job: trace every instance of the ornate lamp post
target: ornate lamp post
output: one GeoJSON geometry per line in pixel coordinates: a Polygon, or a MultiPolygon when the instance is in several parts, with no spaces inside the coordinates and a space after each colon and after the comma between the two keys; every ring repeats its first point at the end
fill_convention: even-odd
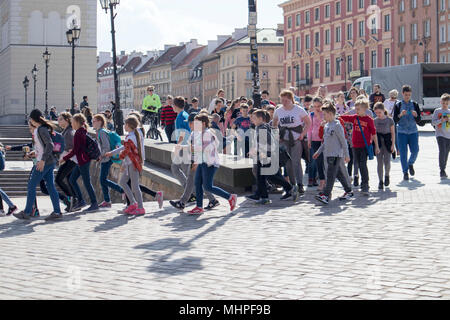
{"type": "Polygon", "coordinates": [[[30,81],[29,80],[27,76],[25,76],[23,83],[24,88],[25,92],[25,124],[27,124],[27,91],[29,84],[30,81]]]}
{"type": "Polygon", "coordinates": [[[48,52],[48,48],[46,48],[46,50],[43,54],[43,58],[45,62],[46,69],[45,80],[45,117],[48,118],[48,70],[50,59],[51,53],[48,52]]]}
{"type": "Polygon", "coordinates": [[[114,10],[121,0],[99,0],[102,7],[107,14],[110,9],[111,30],[112,38],[112,44],[113,66],[114,81],[115,93],[115,104],[113,112],[114,114],[114,124],[115,130],[119,135],[123,135],[123,114],[120,105],[119,85],[117,67],[116,41],[115,36],[115,26],[114,21],[117,14],[114,14],[114,10]]]}
{"type": "Polygon", "coordinates": [[[35,64],[32,70],[31,69],[32,77],[34,82],[33,105],[34,110],[36,107],[36,91],[37,73],[39,70],[38,71],[36,64],[35,64]]]}
{"type": "Polygon", "coordinates": [[[74,114],[75,112],[74,108],[75,104],[75,92],[74,94],[75,86],[75,49],[76,41],[79,40],[81,31],[80,27],[76,25],[74,20],[74,23],[72,29],[68,30],[66,33],[68,43],[72,46],[72,75],[71,96],[71,113],[74,114]]]}
{"type": "Polygon", "coordinates": [[[248,35],[250,39],[250,45],[251,61],[252,63],[251,68],[253,76],[253,93],[254,107],[259,108],[261,104],[260,84],[259,67],[258,53],[257,38],[257,30],[256,26],[257,22],[257,5],[256,0],[248,0],[249,10],[249,16],[248,31],[248,35]]]}

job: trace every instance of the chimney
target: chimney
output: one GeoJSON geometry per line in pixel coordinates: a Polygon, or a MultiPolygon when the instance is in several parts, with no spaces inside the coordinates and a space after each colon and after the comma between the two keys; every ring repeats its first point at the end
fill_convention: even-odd
{"type": "Polygon", "coordinates": [[[236,28],[232,35],[232,37],[234,40],[238,40],[246,36],[247,34],[247,27],[243,28],[236,28]]]}
{"type": "Polygon", "coordinates": [[[207,48],[208,46],[207,53],[208,55],[212,53],[218,46],[218,41],[216,40],[208,40],[208,43],[207,48]]]}
{"type": "Polygon", "coordinates": [[[194,49],[199,47],[197,39],[191,39],[189,43],[186,43],[186,53],[188,54],[194,49]]]}
{"type": "Polygon", "coordinates": [[[124,55],[126,54],[124,50],[120,52],[121,57],[122,56],[126,56],[124,55]]]}

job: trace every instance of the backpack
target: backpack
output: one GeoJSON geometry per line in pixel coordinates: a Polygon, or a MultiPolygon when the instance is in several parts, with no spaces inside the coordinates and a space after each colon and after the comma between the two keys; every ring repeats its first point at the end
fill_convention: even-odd
{"type": "Polygon", "coordinates": [[[3,171],[5,168],[5,156],[3,152],[4,151],[0,151],[0,171],[3,171]]]}
{"type": "MultiPolygon", "coordinates": [[[[399,101],[395,104],[392,112],[393,114],[395,113],[395,109],[398,108],[398,110],[399,114],[401,109],[402,103],[401,99],[400,101],[399,101]]],[[[423,121],[419,120],[420,115],[420,112],[418,115],[419,117],[415,118],[415,121],[417,125],[421,126],[425,126],[425,122],[421,122],[423,121]]],[[[412,100],[411,101],[413,104],[415,110],[418,109],[420,110],[420,108],[417,102],[412,100]]]]}
{"type": "MultiPolygon", "coordinates": [[[[65,147],[65,142],[64,138],[61,133],[59,133],[55,131],[52,132],[54,133],[51,133],[49,132],[53,145],[53,154],[57,157],[59,157],[62,152],[64,151],[65,147]]],[[[38,131],[41,141],[43,141],[43,140],[38,131]]]]}
{"type": "MultiPolygon", "coordinates": [[[[116,132],[103,129],[101,130],[105,131],[108,135],[108,136],[110,144],[110,149],[111,151],[114,150],[122,145],[121,137],[116,133],[116,132]]],[[[116,155],[111,157],[112,162],[117,163],[121,163],[121,160],[119,159],[119,155],[116,155]]]]}
{"type": "Polygon", "coordinates": [[[93,139],[87,134],[86,135],[86,152],[88,156],[91,160],[97,160],[100,158],[101,154],[100,148],[99,147],[97,141],[93,139]]]}

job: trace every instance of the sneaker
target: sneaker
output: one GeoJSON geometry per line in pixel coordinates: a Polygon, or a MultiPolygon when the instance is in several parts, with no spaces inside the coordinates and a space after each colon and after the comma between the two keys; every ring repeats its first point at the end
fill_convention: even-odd
{"type": "Polygon", "coordinates": [[[382,181],[380,181],[378,187],[379,190],[384,190],[384,182],[382,181]]]}
{"type": "Polygon", "coordinates": [[[292,197],[292,192],[291,192],[292,190],[288,192],[284,192],[281,198],[279,199],[282,200],[286,200],[292,197]]]}
{"type": "Polygon", "coordinates": [[[83,211],[83,213],[88,213],[98,211],[99,207],[98,204],[94,203],[96,204],[91,204],[91,206],[83,211]]]}
{"type": "Polygon", "coordinates": [[[68,202],[67,207],[65,209],[66,212],[71,212],[73,209],[75,202],[75,198],[70,196],[68,198],[67,196],[68,202]]]}
{"type": "Polygon", "coordinates": [[[358,187],[359,185],[359,176],[354,176],[354,178],[353,183],[354,187],[358,187]]]}
{"type": "Polygon", "coordinates": [[[343,196],[342,194],[341,198],[340,196],[339,199],[341,201],[351,200],[354,196],[354,193],[352,192],[345,192],[343,196]]]}
{"type": "Polygon", "coordinates": [[[365,196],[369,196],[369,189],[362,189],[361,192],[362,195],[365,196]]]}
{"type": "Polygon", "coordinates": [[[264,198],[256,202],[259,205],[267,205],[272,203],[272,201],[270,199],[264,198]]]}
{"type": "Polygon", "coordinates": [[[33,207],[31,215],[31,217],[40,217],[40,215],[39,210],[33,207]]]}
{"type": "Polygon", "coordinates": [[[297,190],[300,196],[304,195],[305,193],[303,186],[304,185],[298,184],[297,186],[297,190]]]}
{"type": "Polygon", "coordinates": [[[292,198],[293,202],[296,202],[298,199],[300,194],[299,193],[298,186],[293,186],[292,191],[291,189],[292,198]]]}
{"type": "Polygon", "coordinates": [[[104,201],[99,205],[97,206],[100,208],[111,208],[112,206],[111,202],[108,202],[104,201]]]}
{"type": "Polygon", "coordinates": [[[159,191],[156,193],[156,197],[155,197],[158,204],[159,205],[159,209],[162,209],[163,205],[163,191],[159,191]]]}
{"type": "Polygon", "coordinates": [[[0,209],[0,217],[5,217],[6,215],[3,209],[0,209]]]}
{"type": "Polygon", "coordinates": [[[409,165],[409,172],[411,176],[414,176],[415,175],[415,171],[413,165],[409,165]]]}
{"type": "Polygon", "coordinates": [[[138,206],[136,202],[135,204],[133,204],[129,206],[126,209],[125,207],[124,213],[129,214],[134,211],[138,209],[138,206]]]}
{"type": "Polygon", "coordinates": [[[441,170],[440,173],[440,178],[444,179],[448,178],[447,174],[446,174],[445,170],[441,170]]]}
{"type": "Polygon", "coordinates": [[[404,178],[403,179],[404,181],[408,181],[409,180],[409,176],[407,172],[404,173],[404,178]]]}
{"type": "Polygon", "coordinates": [[[200,215],[204,213],[204,210],[202,208],[196,207],[195,208],[189,211],[188,212],[189,215],[200,215]]]}
{"type": "Polygon", "coordinates": [[[73,212],[81,210],[83,207],[87,206],[86,202],[83,200],[84,201],[79,201],[73,206],[72,211],[73,212]]]}
{"type": "Polygon", "coordinates": [[[390,177],[389,176],[385,176],[384,184],[386,187],[390,185],[390,177]]]}
{"type": "Polygon", "coordinates": [[[244,197],[249,200],[255,201],[259,201],[260,200],[260,196],[259,196],[255,194],[252,195],[244,197]]]}
{"type": "Polygon", "coordinates": [[[314,197],[319,201],[324,204],[328,204],[329,202],[329,197],[328,197],[322,193],[319,194],[314,197]]]}
{"type": "Polygon", "coordinates": [[[233,211],[235,209],[237,201],[237,196],[236,194],[232,194],[229,200],[230,207],[230,211],[233,211]]]}
{"type": "Polygon", "coordinates": [[[136,216],[145,215],[145,209],[143,208],[137,208],[137,209],[127,214],[136,216]]]}
{"type": "Polygon", "coordinates": [[[309,179],[308,182],[308,187],[313,187],[314,183],[314,180],[313,179],[309,179]]]}
{"type": "Polygon", "coordinates": [[[315,187],[319,186],[319,184],[316,178],[315,180],[314,178],[313,183],[314,188],[315,187]]]}
{"type": "Polygon", "coordinates": [[[195,195],[191,195],[191,196],[188,201],[188,203],[195,203],[196,201],[196,196],[195,195]]]}
{"type": "Polygon", "coordinates": [[[9,216],[14,213],[18,210],[17,206],[13,205],[15,206],[9,208],[7,214],[5,215],[9,216]]]}
{"type": "Polygon", "coordinates": [[[30,220],[31,218],[31,216],[27,214],[23,211],[22,211],[18,213],[14,213],[13,216],[18,219],[23,220],[30,220]]]}
{"type": "Polygon", "coordinates": [[[180,210],[184,210],[185,208],[185,204],[180,201],[175,201],[171,200],[169,201],[170,205],[171,205],[175,208],[180,210]]]}
{"type": "Polygon", "coordinates": [[[209,202],[208,205],[203,209],[206,210],[211,210],[220,205],[219,201],[217,199],[213,199],[215,200],[209,202]]]}
{"type": "Polygon", "coordinates": [[[49,216],[45,218],[45,221],[52,221],[62,219],[62,214],[58,214],[53,212],[49,216]]]}

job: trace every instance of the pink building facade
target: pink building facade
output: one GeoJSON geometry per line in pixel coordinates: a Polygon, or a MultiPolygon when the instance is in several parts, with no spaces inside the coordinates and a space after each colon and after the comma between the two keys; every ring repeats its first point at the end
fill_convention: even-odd
{"type": "Polygon", "coordinates": [[[320,1],[308,0],[292,0],[280,4],[284,13],[284,22],[285,46],[284,50],[285,86],[297,88],[299,96],[310,92],[314,94],[320,85],[326,85],[329,93],[333,93],[350,88],[352,82],[359,77],[370,75],[370,68],[390,66],[396,64],[395,57],[393,14],[393,0],[324,0],[320,1]]]}

